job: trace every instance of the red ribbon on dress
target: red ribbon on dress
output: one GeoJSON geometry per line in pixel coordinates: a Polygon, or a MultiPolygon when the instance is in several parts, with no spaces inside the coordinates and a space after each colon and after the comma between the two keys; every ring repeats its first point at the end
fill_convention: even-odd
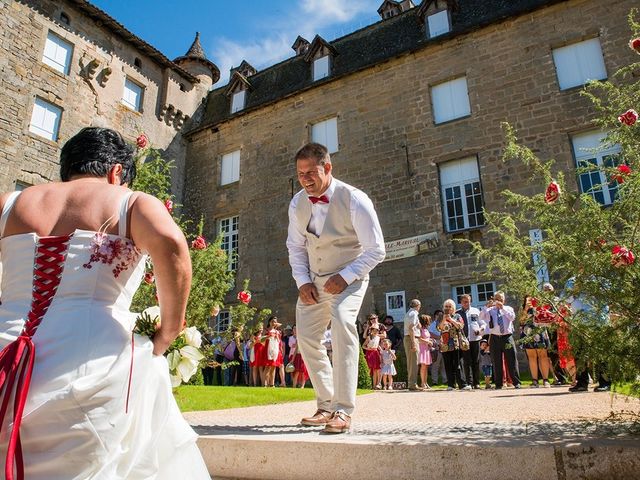
{"type": "Polygon", "coordinates": [[[33,287],[31,308],[20,336],[4,348],[0,353],[0,428],[2,428],[10,401],[13,397],[13,424],[7,448],[5,467],[5,480],[24,480],[24,466],[20,436],[20,429],[24,408],[26,404],[35,358],[35,347],[32,338],[49,307],[59,285],[69,239],[71,235],[39,238],[34,265],[33,287]]]}

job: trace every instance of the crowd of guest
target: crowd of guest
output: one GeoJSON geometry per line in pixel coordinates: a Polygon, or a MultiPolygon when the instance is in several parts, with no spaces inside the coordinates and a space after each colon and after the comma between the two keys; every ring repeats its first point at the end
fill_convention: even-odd
{"type": "MultiPolygon", "coordinates": [[[[430,315],[420,312],[422,305],[418,299],[411,300],[400,329],[392,316],[386,315],[381,323],[377,314],[368,314],[364,322],[358,324],[362,348],[374,390],[392,390],[400,384],[412,391],[427,391],[435,384],[445,384],[448,390],[497,389],[522,387],[517,353],[523,350],[531,377],[531,388],[548,388],[552,385],[570,385],[570,391],[586,391],[589,381],[589,371],[585,368],[578,373],[569,340],[568,323],[563,320],[569,313],[590,307],[588,302],[579,296],[570,297],[563,314],[550,314],[547,306],[538,305],[534,296],[525,296],[517,311],[506,303],[505,292],[497,291],[481,308],[473,307],[471,295],[464,294],[458,298],[459,308],[453,299],[448,299],[430,315]],[[401,354],[406,362],[406,378],[397,378],[396,361],[401,354]]],[[[295,325],[283,327],[274,315],[265,326],[258,324],[250,333],[232,329],[232,340],[215,339],[217,367],[204,369],[205,384],[304,388],[309,378],[303,358],[298,348],[295,325]]],[[[611,385],[599,371],[597,391],[608,391],[611,385]]],[[[331,330],[327,329],[323,344],[331,360],[331,330]]],[[[552,294],[555,288],[548,282],[542,288],[548,294],[552,294]]]]}

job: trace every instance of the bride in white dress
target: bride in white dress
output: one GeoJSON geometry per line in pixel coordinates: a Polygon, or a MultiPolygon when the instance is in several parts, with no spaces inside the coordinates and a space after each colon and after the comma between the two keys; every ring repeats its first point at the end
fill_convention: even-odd
{"type": "Polygon", "coordinates": [[[116,131],[87,127],[66,143],[61,152],[61,177],[63,181],[30,187],[21,193],[0,195],[0,301],[0,458],[4,465],[0,478],[37,480],[136,479],[211,479],[195,442],[197,437],[181,415],[172,395],[166,360],[162,355],[181,329],[191,280],[191,268],[187,242],[159,199],[126,188],[136,175],[132,149],[116,131]],[[129,312],[130,302],[143,276],[146,253],[152,257],[163,321],[153,340],[132,334],[136,316],[129,312]]]}

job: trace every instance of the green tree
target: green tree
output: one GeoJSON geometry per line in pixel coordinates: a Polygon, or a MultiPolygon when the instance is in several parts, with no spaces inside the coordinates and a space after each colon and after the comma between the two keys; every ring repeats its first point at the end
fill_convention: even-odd
{"type": "MultiPolygon", "coordinates": [[[[180,205],[174,203],[174,197],[171,193],[171,171],[174,167],[173,162],[162,159],[160,150],[148,147],[138,153],[138,172],[133,188],[152,195],[164,202],[176,222],[180,226],[191,246],[190,250],[193,275],[186,315],[186,321],[189,326],[195,326],[202,330],[206,328],[212,309],[217,306],[221,308],[225,296],[233,284],[233,274],[228,268],[228,259],[226,254],[221,248],[221,238],[219,237],[209,244],[204,237],[204,224],[202,220],[195,226],[179,214],[180,205]]],[[[157,303],[155,286],[153,282],[153,265],[148,261],[146,278],[136,293],[132,303],[132,311],[140,311],[157,303]]]]}
{"type": "MultiPolygon", "coordinates": [[[[591,165],[564,172],[557,168],[552,160],[542,161],[528,148],[519,143],[514,129],[505,124],[507,142],[503,157],[505,163],[521,162],[531,173],[531,185],[539,186],[539,193],[530,196],[504,191],[505,211],[486,212],[488,238],[484,242],[471,242],[479,262],[485,264],[489,272],[502,279],[504,288],[513,296],[535,295],[542,304],[549,305],[554,312],[563,316],[570,325],[570,340],[578,361],[586,358],[606,368],[613,381],[636,381],[640,372],[640,264],[633,255],[640,253],[640,127],[633,111],[623,115],[631,109],[640,110],[640,63],[633,63],[615,73],[608,82],[589,82],[582,93],[591,100],[598,117],[595,122],[607,135],[603,147],[619,146],[620,154],[611,165],[603,167],[591,165]],[[617,189],[617,195],[613,205],[603,206],[594,200],[590,192],[577,192],[573,180],[567,183],[567,176],[574,177],[598,170],[605,172],[610,188],[617,189]],[[554,293],[538,292],[539,282],[532,258],[537,255],[545,260],[550,277],[560,288],[554,293]],[[594,308],[568,315],[562,304],[578,295],[594,308]],[[529,229],[542,229],[543,241],[532,246],[529,236],[529,229]],[[610,321],[603,322],[601,313],[610,308],[610,321]],[[571,277],[574,286],[571,290],[562,288],[571,277]],[[556,185],[560,195],[552,195],[556,185]]],[[[640,37],[640,25],[635,19],[638,11],[632,11],[628,19],[634,36],[640,37]]]]}

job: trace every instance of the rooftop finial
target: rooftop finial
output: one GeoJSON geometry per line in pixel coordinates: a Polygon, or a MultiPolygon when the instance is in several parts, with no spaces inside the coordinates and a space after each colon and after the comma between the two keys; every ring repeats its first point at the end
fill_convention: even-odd
{"type": "Polygon", "coordinates": [[[200,42],[200,32],[196,32],[196,36],[194,41],[188,51],[185,55],[185,57],[194,57],[204,59],[206,59],[206,56],[200,42]]]}

